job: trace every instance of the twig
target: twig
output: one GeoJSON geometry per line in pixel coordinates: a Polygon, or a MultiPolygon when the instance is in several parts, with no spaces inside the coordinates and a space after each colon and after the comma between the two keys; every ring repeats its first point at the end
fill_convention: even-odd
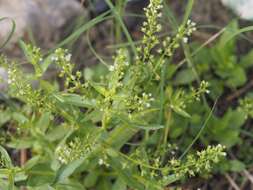
{"type": "Polygon", "coordinates": [[[26,149],[22,149],[20,152],[20,165],[22,166],[26,163],[27,159],[27,150],[26,149]]]}
{"type": "MultiPolygon", "coordinates": [[[[195,56],[200,50],[208,45],[214,41],[224,32],[225,32],[226,28],[221,29],[219,32],[216,33],[212,36],[206,41],[198,48],[192,53],[192,56],[195,56]]],[[[183,59],[182,61],[178,63],[177,67],[181,67],[186,61],[186,59],[183,59]]]]}
{"type": "Polygon", "coordinates": [[[236,190],[240,190],[239,186],[238,186],[234,180],[227,174],[225,174],[225,176],[228,181],[232,187],[236,190]]]}
{"type": "Polygon", "coordinates": [[[243,174],[244,174],[246,178],[247,176],[247,178],[253,185],[253,177],[247,170],[243,170],[243,174]]]}
{"type": "Polygon", "coordinates": [[[246,92],[251,88],[253,87],[253,80],[252,80],[250,81],[249,82],[249,83],[240,89],[236,91],[234,91],[236,92],[232,94],[226,98],[226,101],[230,102],[235,99],[239,97],[246,92]]]}

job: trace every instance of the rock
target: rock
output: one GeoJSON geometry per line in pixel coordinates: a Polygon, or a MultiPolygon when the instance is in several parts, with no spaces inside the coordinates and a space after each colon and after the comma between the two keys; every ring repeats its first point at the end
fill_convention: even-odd
{"type": "Polygon", "coordinates": [[[234,10],[237,15],[244,19],[249,20],[253,20],[253,10],[252,12],[253,6],[253,0],[222,0],[223,4],[229,7],[234,10]]]}
{"type": "Polygon", "coordinates": [[[0,67],[0,92],[5,91],[7,87],[7,83],[8,77],[7,72],[4,68],[0,67]]]}
{"type": "MultiPolygon", "coordinates": [[[[55,37],[60,35],[60,29],[73,18],[83,14],[84,12],[82,5],[75,0],[17,0],[12,0],[8,1],[4,0],[0,0],[0,17],[6,17],[10,18],[14,20],[16,24],[16,29],[14,34],[8,46],[10,50],[20,37],[24,37],[29,34],[29,31],[31,31],[37,41],[42,42],[46,44],[56,38],[55,37]]],[[[0,43],[5,40],[12,27],[10,19],[6,19],[0,22],[1,31],[0,32],[0,43]]]]}

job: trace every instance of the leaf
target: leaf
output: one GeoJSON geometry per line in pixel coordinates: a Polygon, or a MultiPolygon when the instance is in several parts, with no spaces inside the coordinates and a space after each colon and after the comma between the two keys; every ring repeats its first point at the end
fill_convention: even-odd
{"type": "Polygon", "coordinates": [[[1,161],[5,162],[4,163],[4,167],[8,168],[12,168],[13,167],[11,159],[9,155],[5,149],[0,145],[0,150],[1,158],[0,156],[1,161]]]}
{"type": "MultiPolygon", "coordinates": [[[[68,179],[64,181],[63,182],[56,185],[56,190],[86,190],[86,188],[79,182],[77,181],[79,180],[72,179],[68,179]]],[[[42,190],[44,190],[43,188],[42,190]]]]}
{"type": "Polygon", "coordinates": [[[85,158],[80,158],[82,159],[76,160],[67,165],[62,165],[56,173],[56,177],[54,183],[55,184],[59,182],[63,181],[75,172],[75,170],[83,164],[85,160],[85,158]]]}
{"type": "Polygon", "coordinates": [[[178,176],[174,174],[172,175],[167,176],[167,178],[163,181],[163,185],[166,186],[179,180],[180,180],[180,176],[179,178],[178,176]]]}
{"type": "Polygon", "coordinates": [[[12,118],[21,124],[23,124],[29,121],[29,119],[21,113],[15,112],[12,114],[12,118]]]}
{"type": "Polygon", "coordinates": [[[144,187],[137,179],[133,178],[132,172],[128,169],[122,169],[122,165],[121,164],[119,156],[118,158],[110,157],[109,162],[112,167],[116,172],[119,177],[123,179],[126,184],[130,187],[134,189],[143,190],[144,190],[144,187]]]}
{"type": "Polygon", "coordinates": [[[89,187],[88,188],[95,186],[97,182],[99,174],[99,172],[95,171],[90,172],[85,178],[84,181],[85,187],[89,187]]]}
{"type": "Polygon", "coordinates": [[[119,177],[113,185],[112,190],[127,190],[127,186],[125,182],[120,178],[119,177]]]}
{"type": "Polygon", "coordinates": [[[189,84],[197,79],[196,76],[192,70],[193,69],[187,68],[189,69],[186,69],[179,71],[174,80],[174,83],[177,85],[189,84]]]}
{"type": "Polygon", "coordinates": [[[11,119],[11,112],[7,111],[0,111],[1,112],[0,115],[0,127],[4,125],[5,123],[11,119]]]}
{"type": "Polygon", "coordinates": [[[144,130],[158,130],[164,128],[164,126],[163,125],[155,124],[144,124],[139,122],[133,121],[127,120],[129,119],[124,118],[124,116],[117,115],[121,118],[119,119],[126,123],[129,127],[132,127],[144,130]]]}
{"type": "Polygon", "coordinates": [[[93,82],[89,82],[90,85],[100,94],[104,96],[108,95],[107,94],[107,90],[105,88],[98,84],[93,82]]]}
{"type": "Polygon", "coordinates": [[[250,50],[246,55],[241,58],[239,65],[242,66],[242,67],[247,69],[248,68],[249,68],[253,66],[253,50],[250,50]]]}
{"type": "Polygon", "coordinates": [[[66,94],[55,94],[54,97],[63,104],[73,105],[75,106],[82,107],[91,108],[95,107],[96,103],[96,102],[85,98],[79,95],[75,94],[70,94],[64,93],[66,94]]]}
{"type": "Polygon", "coordinates": [[[98,185],[97,183],[96,189],[103,190],[111,190],[112,188],[112,184],[111,180],[107,177],[100,177],[99,181],[98,179],[98,185]]]}
{"type": "Polygon", "coordinates": [[[170,108],[178,114],[184,117],[189,118],[191,117],[188,113],[179,107],[178,106],[174,106],[170,108]]]}
{"type": "Polygon", "coordinates": [[[230,160],[229,162],[230,166],[229,170],[233,172],[239,172],[243,171],[246,167],[244,163],[238,160],[230,160]]]}
{"type": "Polygon", "coordinates": [[[40,128],[43,133],[46,131],[49,126],[51,118],[50,119],[51,115],[49,112],[46,112],[42,114],[42,115],[36,124],[36,127],[40,128]]]}
{"type": "Polygon", "coordinates": [[[31,148],[34,144],[35,139],[34,138],[30,138],[26,139],[24,138],[22,139],[14,139],[6,145],[9,146],[7,147],[18,149],[22,149],[31,148]]]}
{"type": "Polygon", "coordinates": [[[229,71],[229,75],[230,75],[228,80],[226,82],[230,87],[235,88],[239,87],[245,84],[247,80],[247,77],[245,72],[244,69],[238,66],[234,68],[229,71]]]}
{"type": "Polygon", "coordinates": [[[27,184],[32,187],[36,186],[47,185],[45,184],[50,184],[54,181],[55,177],[55,172],[51,169],[49,164],[47,163],[41,163],[34,166],[29,170],[27,171],[28,177],[27,184]]]}

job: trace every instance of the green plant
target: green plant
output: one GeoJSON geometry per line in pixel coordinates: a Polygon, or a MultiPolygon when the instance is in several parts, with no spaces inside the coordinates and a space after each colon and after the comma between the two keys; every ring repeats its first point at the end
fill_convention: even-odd
{"type": "MultiPolygon", "coordinates": [[[[213,165],[223,159],[225,155],[223,145],[207,146],[207,149],[193,153],[188,152],[192,145],[190,141],[184,141],[179,150],[174,144],[174,140],[180,133],[184,122],[191,122],[195,112],[192,108],[194,104],[205,103],[204,111],[209,110],[208,114],[213,114],[205,102],[205,94],[209,92],[207,82],[202,81],[197,88],[191,87],[175,87],[171,85],[171,76],[165,72],[173,67],[172,57],[181,44],[187,43],[190,36],[196,29],[195,23],[187,19],[178,29],[175,35],[162,39],[158,38],[158,33],[162,30],[158,20],[161,16],[162,0],[152,0],[145,10],[146,20],[143,25],[142,30],[144,34],[141,44],[134,48],[137,55],[132,59],[130,50],[124,48],[117,51],[112,65],[97,67],[106,67],[106,74],[98,79],[84,80],[81,71],[75,72],[69,51],[58,48],[45,59],[39,49],[21,42],[22,47],[28,60],[34,66],[34,74],[25,73],[17,64],[7,62],[2,58],[1,63],[8,69],[9,97],[18,99],[21,103],[12,102],[16,110],[10,114],[9,125],[14,130],[5,144],[10,148],[31,150],[32,156],[24,166],[14,168],[6,151],[1,148],[2,168],[0,172],[3,176],[3,182],[9,189],[24,186],[30,189],[126,189],[162,189],[173,182],[185,179],[191,176],[209,174],[213,165]],[[55,64],[60,70],[59,77],[63,79],[64,85],[53,84],[42,77],[49,64],[55,64]]],[[[8,108],[3,108],[3,112],[7,112],[8,108]]]]}

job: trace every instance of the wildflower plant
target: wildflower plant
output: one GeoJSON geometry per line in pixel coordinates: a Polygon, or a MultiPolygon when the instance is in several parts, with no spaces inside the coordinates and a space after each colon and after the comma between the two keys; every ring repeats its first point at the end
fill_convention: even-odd
{"type": "MultiPolygon", "coordinates": [[[[141,190],[148,189],[161,189],[174,182],[188,177],[210,172],[213,165],[225,156],[224,147],[220,145],[207,147],[207,149],[196,153],[188,153],[186,157],[179,157],[181,150],[175,149],[171,155],[170,140],[168,132],[174,117],[190,118],[192,114],[187,111],[187,106],[197,101],[202,101],[200,97],[208,93],[208,83],[204,81],[200,83],[199,88],[172,88],[169,84],[162,86],[161,81],[168,78],[162,79],[162,65],[169,60],[180,46],[181,42],[186,43],[191,35],[196,29],[195,23],[190,20],[178,28],[177,34],[160,40],[158,34],[162,29],[159,19],[162,15],[163,4],[161,0],[152,0],[145,10],[146,20],[142,26],[143,38],[138,48],[138,53],[135,59],[130,59],[131,52],[127,49],[119,49],[114,57],[114,64],[108,66],[108,73],[99,81],[88,80],[84,81],[81,71],[74,72],[74,65],[71,61],[71,54],[66,50],[60,48],[55,50],[47,59],[43,57],[40,49],[23,44],[28,60],[34,67],[34,76],[27,75],[15,64],[8,65],[9,83],[9,96],[17,98],[30,107],[27,112],[21,112],[23,120],[14,121],[19,126],[23,126],[24,134],[32,140],[39,139],[37,143],[31,143],[23,147],[30,149],[37,160],[32,159],[18,171],[23,175],[21,182],[29,187],[39,186],[54,189],[60,189],[62,184],[72,185],[77,179],[88,179],[77,183],[81,188],[94,189],[104,189],[100,182],[95,183],[87,182],[89,178],[94,182],[101,180],[111,189],[117,189],[117,185],[123,187],[141,190]],[[43,74],[47,70],[48,62],[57,65],[60,69],[59,77],[64,79],[64,87],[60,90],[43,78],[43,74]],[[42,177],[36,174],[41,168],[47,175],[42,177]],[[138,135],[137,143],[131,141],[138,135]],[[161,99],[162,93],[167,97],[161,99]],[[34,179],[38,180],[38,184],[34,183],[34,179]],[[32,85],[35,80],[36,86],[32,85]],[[113,185],[112,180],[116,181],[113,185]]],[[[13,147],[19,147],[15,139],[17,144],[11,143],[13,147]]]]}

